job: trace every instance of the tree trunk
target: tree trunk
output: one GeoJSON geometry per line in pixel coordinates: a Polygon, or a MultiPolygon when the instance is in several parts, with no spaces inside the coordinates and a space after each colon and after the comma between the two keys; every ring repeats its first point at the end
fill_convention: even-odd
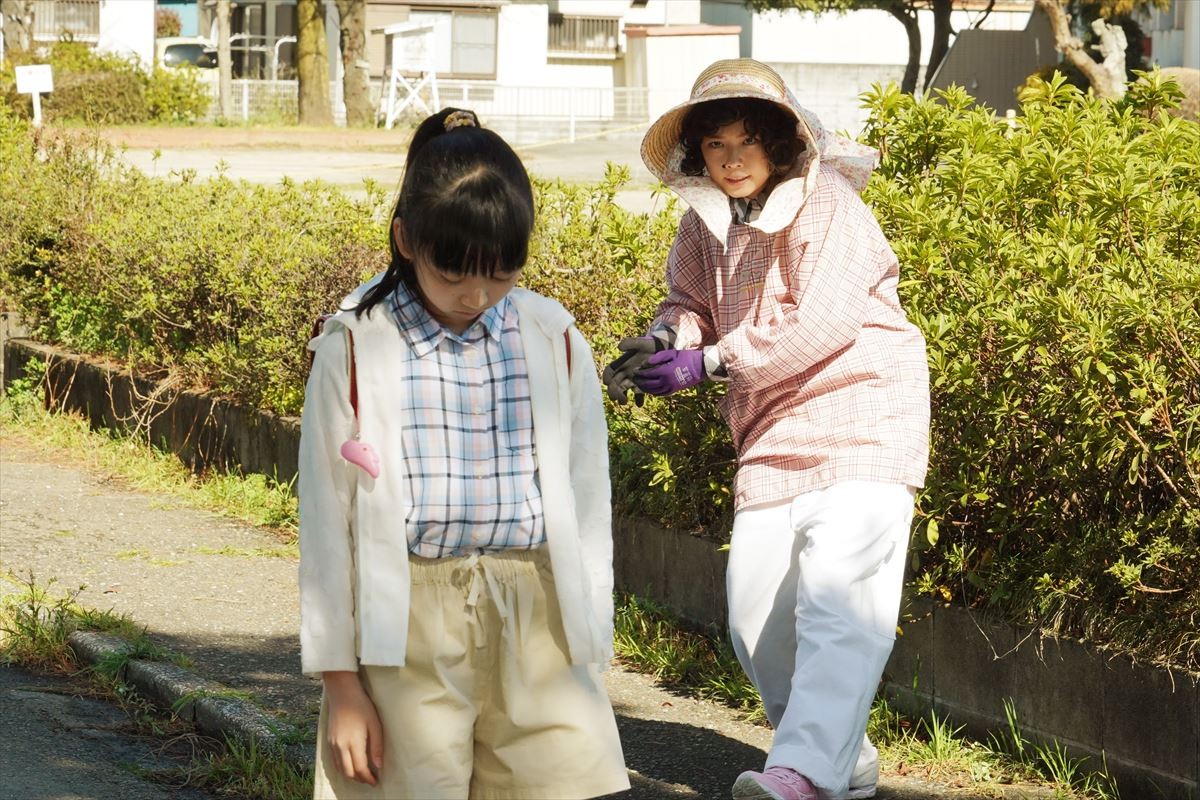
{"type": "Polygon", "coordinates": [[[218,78],[220,115],[223,120],[232,120],[232,60],[230,39],[231,35],[231,5],[230,0],[217,0],[216,10],[218,33],[217,40],[218,57],[218,78]]]}
{"type": "Polygon", "coordinates": [[[32,49],[35,12],[35,0],[0,0],[0,27],[4,36],[5,49],[25,51],[32,49]]]}
{"type": "Polygon", "coordinates": [[[1087,53],[1083,42],[1072,34],[1070,20],[1066,11],[1064,0],[1035,0],[1036,5],[1047,15],[1055,38],[1056,47],[1070,63],[1080,70],[1088,80],[1097,96],[1107,99],[1119,99],[1124,93],[1124,75],[1120,76],[1118,81],[1114,82],[1113,78],[1104,67],[1093,60],[1087,53]]]}
{"type": "Polygon", "coordinates": [[[917,18],[916,11],[911,8],[902,0],[894,0],[886,10],[904,26],[908,39],[908,61],[902,83],[901,90],[906,93],[912,94],[916,91],[920,67],[921,49],[921,34],[917,18]]]}
{"type": "Polygon", "coordinates": [[[952,32],[951,25],[952,0],[932,0],[932,8],[934,20],[933,40],[931,44],[931,52],[923,84],[923,91],[927,92],[938,68],[948,53],[950,36],[952,32]]]}
{"type": "Polygon", "coordinates": [[[369,65],[366,56],[366,0],[336,0],[339,18],[341,53],[343,68],[343,91],[346,110],[346,121],[348,126],[365,126],[374,124],[374,105],[372,101],[368,76],[369,65]]]}
{"type": "Polygon", "coordinates": [[[298,103],[300,125],[333,125],[333,120],[329,90],[329,74],[324,17],[324,4],[318,0],[297,0],[298,103]]]}

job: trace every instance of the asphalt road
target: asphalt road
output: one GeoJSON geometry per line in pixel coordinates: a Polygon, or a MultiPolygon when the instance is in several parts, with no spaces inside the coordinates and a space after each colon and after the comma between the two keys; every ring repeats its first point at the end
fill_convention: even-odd
{"type": "Polygon", "coordinates": [[[14,667],[0,667],[0,730],[3,740],[0,749],[0,800],[215,800],[216,796],[198,790],[165,786],[138,775],[141,770],[157,771],[185,766],[184,751],[179,747],[164,749],[161,739],[141,733],[124,712],[109,702],[79,696],[80,685],[64,677],[35,675],[14,667]]]}

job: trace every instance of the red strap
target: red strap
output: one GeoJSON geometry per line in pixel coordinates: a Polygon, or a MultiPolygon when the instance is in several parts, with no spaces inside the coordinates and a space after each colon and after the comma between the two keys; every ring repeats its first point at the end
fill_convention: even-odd
{"type": "Polygon", "coordinates": [[[566,347],[566,361],[569,377],[571,373],[572,351],[570,339],[570,328],[564,331],[564,336],[566,347]]]}
{"type": "Polygon", "coordinates": [[[346,331],[348,342],[350,364],[349,368],[350,386],[350,403],[354,412],[356,425],[358,421],[358,397],[356,375],[356,365],[354,351],[353,334],[347,327],[346,331]]]}

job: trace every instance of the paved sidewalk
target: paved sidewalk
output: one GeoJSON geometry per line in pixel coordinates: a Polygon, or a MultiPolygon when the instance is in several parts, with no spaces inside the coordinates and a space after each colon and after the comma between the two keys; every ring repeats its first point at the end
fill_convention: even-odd
{"type": "MultiPolygon", "coordinates": [[[[300,725],[314,727],[320,684],[299,674],[296,563],[292,558],[252,555],[252,551],[276,548],[279,542],[269,533],[126,488],[72,465],[69,453],[47,452],[7,431],[0,440],[0,570],[22,576],[31,572],[41,584],[53,579],[60,592],[82,587],[78,599],[83,605],[128,614],[156,640],[193,658],[195,674],[252,694],[261,704],[300,725]]],[[[607,673],[634,788],[621,797],[635,799],[728,797],[729,786],[740,770],[760,767],[770,742],[770,730],[743,722],[725,706],[680,696],[655,686],[649,678],[617,667],[607,673]]],[[[894,777],[881,781],[881,800],[922,800],[979,796],[894,777]]],[[[0,592],[14,591],[11,583],[0,581],[0,592]]]]}
{"type": "MultiPolygon", "coordinates": [[[[277,132],[248,130],[240,138],[196,136],[181,139],[179,133],[188,129],[138,129],[136,137],[109,132],[109,139],[121,147],[120,158],[148,175],[167,178],[188,172],[203,180],[221,173],[232,179],[267,185],[277,184],[284,175],[297,181],[320,180],[338,187],[351,196],[363,195],[363,180],[372,179],[389,191],[398,189],[406,152],[407,137],[391,136],[390,148],[361,133],[370,146],[343,147],[323,136],[306,136],[299,130],[294,141],[280,142],[273,138],[277,132]]],[[[622,207],[639,214],[661,208],[663,202],[652,197],[650,187],[656,182],[639,158],[640,137],[624,136],[607,140],[583,140],[573,143],[560,142],[516,148],[530,173],[543,178],[585,183],[598,182],[603,176],[607,161],[629,167],[631,180],[615,198],[622,207]]]]}

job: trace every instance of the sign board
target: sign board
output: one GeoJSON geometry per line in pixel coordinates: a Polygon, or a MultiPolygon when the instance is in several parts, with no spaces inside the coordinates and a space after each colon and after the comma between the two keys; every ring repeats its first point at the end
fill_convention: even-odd
{"type": "Polygon", "coordinates": [[[36,65],[15,66],[17,93],[33,94],[48,93],[53,91],[53,80],[51,64],[40,64],[36,65]]]}

